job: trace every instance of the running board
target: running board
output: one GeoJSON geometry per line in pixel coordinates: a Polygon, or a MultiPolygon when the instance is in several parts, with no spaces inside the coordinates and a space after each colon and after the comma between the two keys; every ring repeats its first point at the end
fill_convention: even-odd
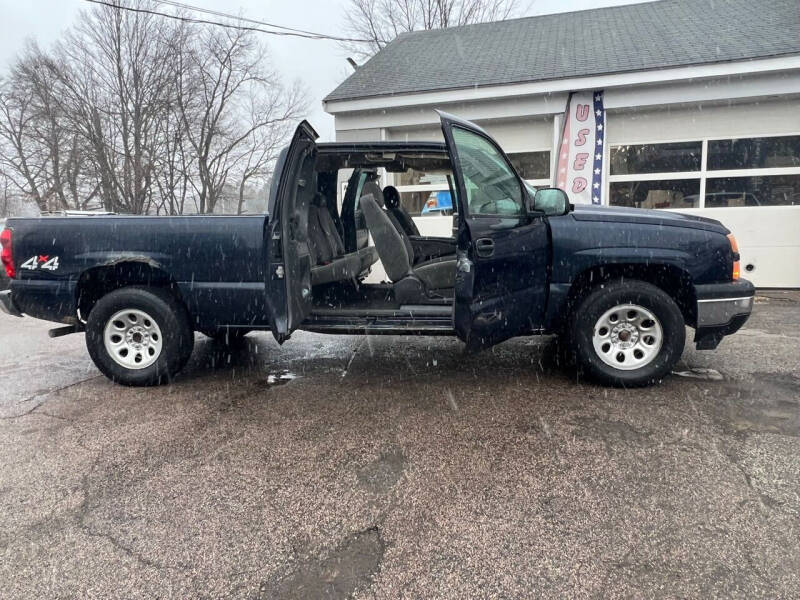
{"type": "Polygon", "coordinates": [[[422,318],[412,319],[387,315],[382,317],[373,316],[366,318],[354,319],[343,316],[335,317],[319,315],[312,315],[302,323],[300,328],[307,331],[322,333],[331,333],[361,335],[367,334],[372,335],[454,335],[455,332],[450,314],[443,317],[422,318]]]}
{"type": "Polygon", "coordinates": [[[77,325],[72,325],[50,329],[48,332],[48,336],[51,338],[55,338],[64,336],[85,331],[84,325],[80,324],[75,324],[77,325]]]}
{"type": "Polygon", "coordinates": [[[419,326],[405,328],[396,326],[368,325],[361,326],[357,325],[310,323],[306,323],[299,329],[314,333],[349,335],[397,335],[442,336],[455,336],[455,330],[450,326],[419,327],[419,326]]]}
{"type": "Polygon", "coordinates": [[[401,305],[400,310],[415,316],[451,316],[453,313],[453,307],[451,303],[450,305],[444,305],[440,306],[436,305],[401,305]]]}

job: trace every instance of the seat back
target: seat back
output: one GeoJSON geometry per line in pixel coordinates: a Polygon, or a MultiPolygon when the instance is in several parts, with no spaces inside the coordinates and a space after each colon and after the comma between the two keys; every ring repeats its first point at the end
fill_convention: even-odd
{"type": "Polygon", "coordinates": [[[390,212],[394,219],[408,236],[420,236],[420,233],[415,223],[410,215],[402,205],[399,191],[393,186],[387,186],[383,191],[383,196],[385,205],[390,212]]]}
{"type": "Polygon", "coordinates": [[[308,229],[309,249],[313,258],[315,265],[321,265],[329,263],[334,257],[332,249],[328,240],[322,228],[319,217],[320,207],[313,203],[309,208],[308,217],[308,229]]]}
{"type": "Polygon", "coordinates": [[[384,206],[384,200],[383,193],[380,186],[376,180],[368,179],[364,184],[361,193],[361,200],[366,196],[371,195],[381,208],[384,206]]]}
{"type": "Polygon", "coordinates": [[[345,254],[345,248],[324,198],[321,194],[317,194],[309,207],[309,245],[311,253],[315,259],[315,264],[326,264],[345,254]]]}
{"type": "Polygon", "coordinates": [[[330,211],[323,199],[318,208],[318,216],[321,228],[333,252],[334,256],[341,256],[345,254],[345,249],[343,241],[339,234],[330,211]]]}
{"type": "Polygon", "coordinates": [[[367,222],[367,226],[372,237],[379,257],[388,276],[392,282],[396,282],[411,274],[413,265],[414,253],[409,239],[403,232],[396,229],[388,215],[379,205],[371,194],[361,198],[360,202],[367,222]]]}

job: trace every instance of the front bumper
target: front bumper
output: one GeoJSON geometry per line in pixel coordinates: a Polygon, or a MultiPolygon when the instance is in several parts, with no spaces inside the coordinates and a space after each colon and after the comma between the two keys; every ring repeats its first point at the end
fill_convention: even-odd
{"type": "Polygon", "coordinates": [[[10,290],[6,290],[4,291],[0,291],[0,310],[12,316],[21,317],[24,316],[19,310],[14,303],[10,290]]]}
{"type": "Polygon", "coordinates": [[[697,319],[695,339],[696,346],[698,350],[715,349],[724,336],[733,334],[743,326],[751,314],[754,300],[755,288],[748,280],[740,280],[722,284],[699,285],[695,286],[697,301],[697,319]]]}

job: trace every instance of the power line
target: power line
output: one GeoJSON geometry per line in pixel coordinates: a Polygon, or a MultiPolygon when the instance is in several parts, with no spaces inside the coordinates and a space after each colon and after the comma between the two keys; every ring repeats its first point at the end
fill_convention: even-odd
{"type": "Polygon", "coordinates": [[[259,25],[315,36],[323,36],[326,34],[320,34],[315,32],[283,26],[242,16],[236,16],[228,13],[200,7],[173,0],[157,0],[158,4],[163,4],[177,8],[208,14],[216,16],[259,25]]]}
{"type": "Polygon", "coordinates": [[[328,40],[346,42],[369,42],[365,39],[338,37],[275,25],[251,19],[238,17],[224,13],[191,7],[177,2],[164,1],[162,3],[209,14],[213,14],[240,21],[255,23],[270,27],[283,29],[286,31],[277,31],[248,26],[192,17],[176,15],[143,8],[132,7],[110,1],[98,0],[84,0],[90,3],[131,12],[159,16],[188,23],[205,24],[246,31],[250,31],[272,35],[318,40],[328,40]]]}

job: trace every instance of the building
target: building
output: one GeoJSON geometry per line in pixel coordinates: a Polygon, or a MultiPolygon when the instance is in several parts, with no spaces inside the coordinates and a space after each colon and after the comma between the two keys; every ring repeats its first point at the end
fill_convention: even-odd
{"type": "Polygon", "coordinates": [[[442,139],[435,107],[474,121],[491,133],[506,150],[522,175],[535,185],[552,185],[565,105],[570,92],[604,90],[605,126],[602,204],[670,209],[712,217],[723,222],[739,239],[744,275],[762,287],[800,287],[800,1],[791,0],[663,0],[654,2],[526,18],[401,35],[349,77],[323,101],[327,112],[334,115],[337,141],[442,139]]]}

